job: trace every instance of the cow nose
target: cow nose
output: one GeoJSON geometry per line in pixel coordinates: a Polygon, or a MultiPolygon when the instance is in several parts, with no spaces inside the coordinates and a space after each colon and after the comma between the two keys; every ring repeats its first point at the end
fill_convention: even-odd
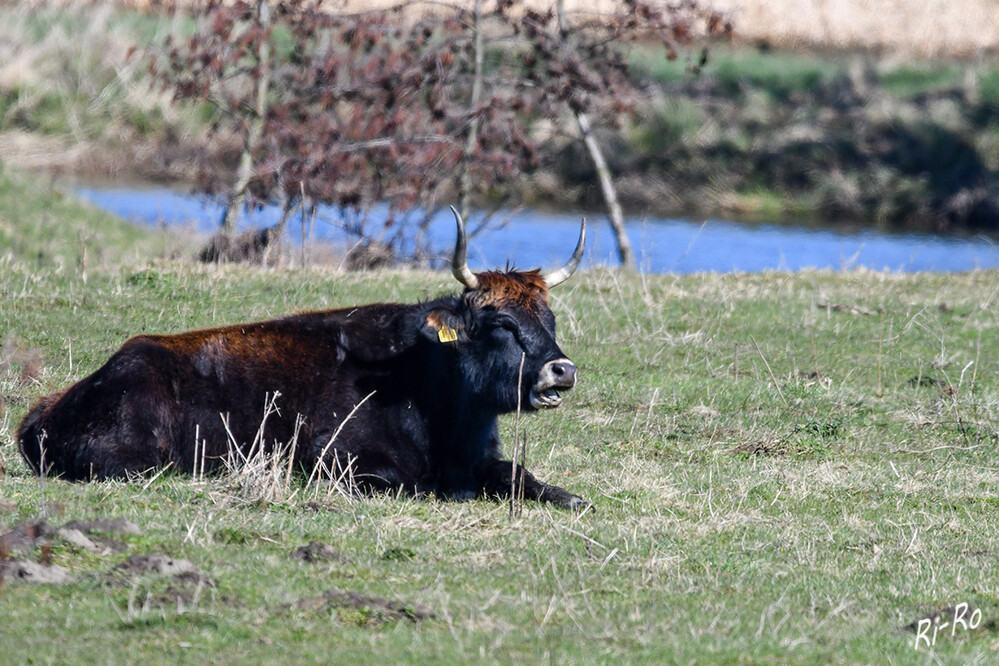
{"type": "Polygon", "coordinates": [[[551,371],[558,385],[564,387],[572,387],[575,383],[576,367],[572,362],[567,359],[563,359],[558,361],[553,362],[551,366],[551,371]]]}

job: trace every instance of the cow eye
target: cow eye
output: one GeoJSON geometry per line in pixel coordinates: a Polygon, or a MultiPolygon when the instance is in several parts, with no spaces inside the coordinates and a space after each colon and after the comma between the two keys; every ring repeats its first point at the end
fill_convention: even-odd
{"type": "Polygon", "coordinates": [[[521,332],[520,327],[516,319],[508,315],[501,315],[493,319],[492,323],[494,334],[500,334],[501,330],[504,334],[512,336],[516,343],[523,347],[525,342],[521,339],[521,332]]]}
{"type": "Polygon", "coordinates": [[[501,316],[496,319],[496,325],[516,333],[520,330],[517,322],[512,316],[501,316]]]}

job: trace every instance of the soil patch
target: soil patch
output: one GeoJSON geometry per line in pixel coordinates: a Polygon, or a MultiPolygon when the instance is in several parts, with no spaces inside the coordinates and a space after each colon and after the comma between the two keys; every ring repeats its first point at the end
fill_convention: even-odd
{"type": "Polygon", "coordinates": [[[43,521],[27,522],[16,525],[7,532],[0,536],[0,558],[6,557],[13,553],[27,553],[55,534],[56,528],[43,521]]]}
{"type": "Polygon", "coordinates": [[[97,544],[80,531],[75,529],[60,528],[55,533],[60,539],[77,547],[91,552],[103,554],[111,554],[111,550],[97,545],[97,544]]]}
{"type": "Polygon", "coordinates": [[[733,449],[733,453],[750,456],[784,456],[788,455],[789,451],[786,443],[777,441],[756,441],[754,442],[746,442],[738,445],[733,449]]]}
{"type": "Polygon", "coordinates": [[[363,595],[354,591],[328,590],[320,596],[303,598],[288,608],[299,610],[337,609],[343,611],[356,611],[356,615],[341,613],[341,618],[363,626],[378,625],[390,621],[407,620],[413,623],[436,618],[434,612],[421,604],[410,602],[398,602],[379,597],[363,595]]]}
{"type": "Polygon", "coordinates": [[[178,605],[179,608],[196,606],[203,593],[207,589],[217,587],[214,581],[204,574],[190,561],[161,554],[139,554],[131,556],[102,576],[101,580],[107,586],[132,586],[133,590],[140,589],[145,591],[144,607],[160,607],[178,605]],[[139,578],[154,577],[140,583],[139,578]]]}
{"type": "MultiPolygon", "coordinates": [[[[918,634],[921,630],[921,623],[929,621],[931,626],[946,627],[950,632],[950,622],[956,617],[959,624],[962,620],[966,623],[971,621],[971,615],[981,610],[973,606],[962,604],[958,606],[949,606],[945,608],[931,611],[920,618],[900,628],[903,631],[910,631],[918,634]]],[[[994,630],[999,629],[999,620],[993,618],[986,620],[979,619],[974,628],[978,630],[994,630]]]]}
{"type": "Polygon", "coordinates": [[[317,541],[312,541],[307,545],[298,547],[290,553],[289,558],[295,560],[299,560],[309,563],[314,563],[331,561],[349,564],[351,560],[331,546],[317,541]]]}
{"type": "Polygon", "coordinates": [[[129,557],[123,562],[116,566],[113,570],[137,575],[150,574],[174,576],[187,576],[200,573],[191,561],[158,554],[137,554],[129,557]]]}
{"type": "Polygon", "coordinates": [[[851,305],[824,303],[816,303],[816,308],[829,310],[833,312],[844,312],[853,315],[857,315],[870,316],[883,313],[880,308],[872,310],[856,304],[851,305]]]}
{"type": "MultiPolygon", "coordinates": [[[[136,578],[144,576],[159,576],[168,577],[181,586],[216,587],[215,582],[201,571],[191,561],[160,554],[138,554],[130,556],[101,577],[104,583],[110,585],[122,585],[130,583],[136,578]]],[[[178,588],[182,591],[170,596],[174,598],[186,598],[194,596],[183,588],[178,588]]]]}
{"type": "Polygon", "coordinates": [[[96,531],[103,532],[130,535],[137,535],[141,534],[141,529],[133,522],[126,519],[118,518],[120,519],[98,519],[86,521],[75,520],[67,522],[63,527],[69,529],[75,529],[88,534],[96,531]]]}
{"type": "Polygon", "coordinates": [[[68,570],[58,565],[41,563],[23,560],[6,560],[0,562],[0,581],[23,582],[37,584],[63,584],[71,581],[68,570]]]}
{"type": "Polygon", "coordinates": [[[120,541],[93,533],[98,532],[136,535],[141,533],[140,528],[134,523],[125,519],[99,519],[88,521],[73,520],[58,528],[44,521],[26,522],[16,525],[7,532],[0,536],[0,559],[7,557],[11,554],[26,554],[38,547],[50,546],[52,541],[59,540],[88,551],[104,555],[125,550],[127,546],[120,541]]]}
{"type": "Polygon", "coordinates": [[[273,257],[269,257],[268,248],[278,243],[283,232],[278,226],[255,230],[249,230],[232,237],[222,234],[213,236],[199,254],[199,260],[204,263],[256,263],[261,264],[274,263],[279,254],[275,252],[273,257]]]}

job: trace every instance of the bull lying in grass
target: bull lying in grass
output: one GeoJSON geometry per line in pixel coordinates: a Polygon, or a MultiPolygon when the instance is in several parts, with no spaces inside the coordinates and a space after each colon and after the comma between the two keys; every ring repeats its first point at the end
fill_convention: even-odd
{"type": "Polygon", "coordinates": [[[458,229],[452,271],[465,288],[461,294],[417,304],[377,304],[295,315],[270,321],[166,335],[144,335],[130,339],[96,372],[62,391],[39,400],[22,422],[17,435],[22,455],[35,472],[76,480],[124,477],[172,465],[187,471],[218,468],[238,450],[244,458],[255,448],[295,440],[294,461],[307,472],[318,468],[335,479],[347,472],[355,483],[367,490],[403,489],[411,494],[433,493],[449,498],[510,495],[512,475],[524,497],[573,509],[587,506],[584,500],[501,460],[497,416],[519,409],[533,410],[557,407],[576,380],[576,368],[555,342],[555,318],[548,304],[548,290],[569,278],[579,265],[585,244],[585,221],[573,256],[563,268],[544,275],[538,270],[472,273],[468,267],[462,218],[455,212],[458,229]],[[279,408],[261,426],[261,409],[269,399],[279,408]]]}

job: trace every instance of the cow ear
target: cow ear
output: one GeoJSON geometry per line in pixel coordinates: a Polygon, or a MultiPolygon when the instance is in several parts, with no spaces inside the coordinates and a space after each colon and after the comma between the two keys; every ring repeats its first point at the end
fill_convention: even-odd
{"type": "Polygon", "coordinates": [[[464,338],[465,325],[458,313],[448,308],[438,308],[428,312],[420,328],[421,334],[428,339],[439,344],[452,344],[464,338]]]}

